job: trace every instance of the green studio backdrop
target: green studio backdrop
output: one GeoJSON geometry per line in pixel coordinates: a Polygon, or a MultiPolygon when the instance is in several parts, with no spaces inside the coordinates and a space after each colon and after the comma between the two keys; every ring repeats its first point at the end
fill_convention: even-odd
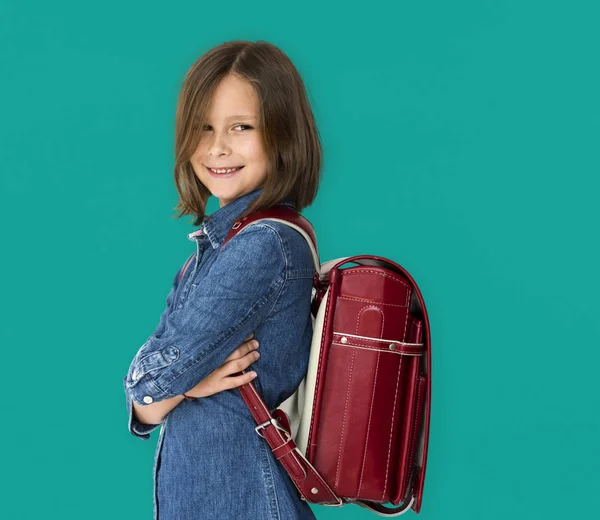
{"type": "MultiPolygon", "coordinates": [[[[129,435],[122,383],[131,359],[157,323],[175,272],[194,249],[186,234],[194,230],[189,219],[173,219],[177,196],[172,176],[174,115],[178,92],[188,67],[208,48],[231,39],[267,40],[281,47],[294,60],[306,83],[322,137],[325,158],[321,188],[315,203],[303,212],[316,227],[322,259],[366,253],[390,257],[408,269],[422,289],[432,322],[433,388],[431,435],[422,520],[464,520],[594,518],[600,508],[599,398],[598,249],[599,130],[598,7],[594,2],[519,1],[341,2],[107,2],[97,3],[1,0],[0,5],[0,163],[2,411],[0,517],[8,519],[150,519],[152,515],[152,469],[158,429],[146,443],[129,435]]],[[[315,506],[318,519],[368,519],[376,516],[353,505],[338,509],[315,506]]]]}

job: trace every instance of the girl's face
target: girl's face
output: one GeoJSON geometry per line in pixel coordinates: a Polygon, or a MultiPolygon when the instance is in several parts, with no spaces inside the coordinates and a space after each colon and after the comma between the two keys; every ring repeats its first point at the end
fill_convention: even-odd
{"type": "Polygon", "coordinates": [[[217,86],[213,95],[208,113],[208,119],[197,147],[190,160],[196,176],[209,190],[211,194],[219,199],[220,207],[260,187],[266,178],[268,159],[257,126],[259,122],[259,100],[251,85],[233,75],[227,75],[217,86]],[[218,173],[213,170],[240,168],[229,173],[218,173]]]}

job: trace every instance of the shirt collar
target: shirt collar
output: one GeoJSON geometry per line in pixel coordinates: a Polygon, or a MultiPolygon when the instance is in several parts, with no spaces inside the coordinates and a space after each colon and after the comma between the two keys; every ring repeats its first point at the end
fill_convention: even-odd
{"type": "MultiPolygon", "coordinates": [[[[249,206],[253,202],[261,195],[263,188],[259,188],[236,199],[225,205],[206,217],[203,226],[194,232],[188,234],[188,238],[193,242],[197,236],[204,235],[208,237],[213,248],[216,249],[221,245],[234,222],[238,219],[249,206]]],[[[286,200],[279,203],[294,208],[294,204],[290,200],[286,200]]]]}

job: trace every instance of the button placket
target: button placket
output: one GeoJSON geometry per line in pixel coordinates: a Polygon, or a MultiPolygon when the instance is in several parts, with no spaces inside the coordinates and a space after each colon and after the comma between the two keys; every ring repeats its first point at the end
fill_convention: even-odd
{"type": "Polygon", "coordinates": [[[207,247],[208,243],[206,239],[206,235],[200,235],[200,236],[196,238],[197,252],[195,262],[195,266],[193,267],[197,268],[199,265],[201,261],[203,254],[207,247]]]}
{"type": "Polygon", "coordinates": [[[204,252],[208,243],[205,235],[193,236],[193,239],[197,245],[197,251],[195,261],[189,274],[186,273],[184,286],[182,288],[177,308],[181,309],[186,300],[196,273],[200,264],[204,252]]]}
{"type": "Polygon", "coordinates": [[[196,269],[196,267],[195,266],[193,270],[187,278],[185,282],[179,302],[178,309],[182,308],[185,301],[189,292],[189,289],[191,285],[191,280],[193,280],[193,276],[196,269]]]}

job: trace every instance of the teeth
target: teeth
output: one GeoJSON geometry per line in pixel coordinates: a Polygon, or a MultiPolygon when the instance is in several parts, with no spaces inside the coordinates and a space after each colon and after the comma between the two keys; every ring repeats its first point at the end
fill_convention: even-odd
{"type": "Polygon", "coordinates": [[[239,169],[239,166],[238,168],[220,169],[213,169],[211,168],[212,171],[216,173],[229,173],[231,172],[239,169]]]}

